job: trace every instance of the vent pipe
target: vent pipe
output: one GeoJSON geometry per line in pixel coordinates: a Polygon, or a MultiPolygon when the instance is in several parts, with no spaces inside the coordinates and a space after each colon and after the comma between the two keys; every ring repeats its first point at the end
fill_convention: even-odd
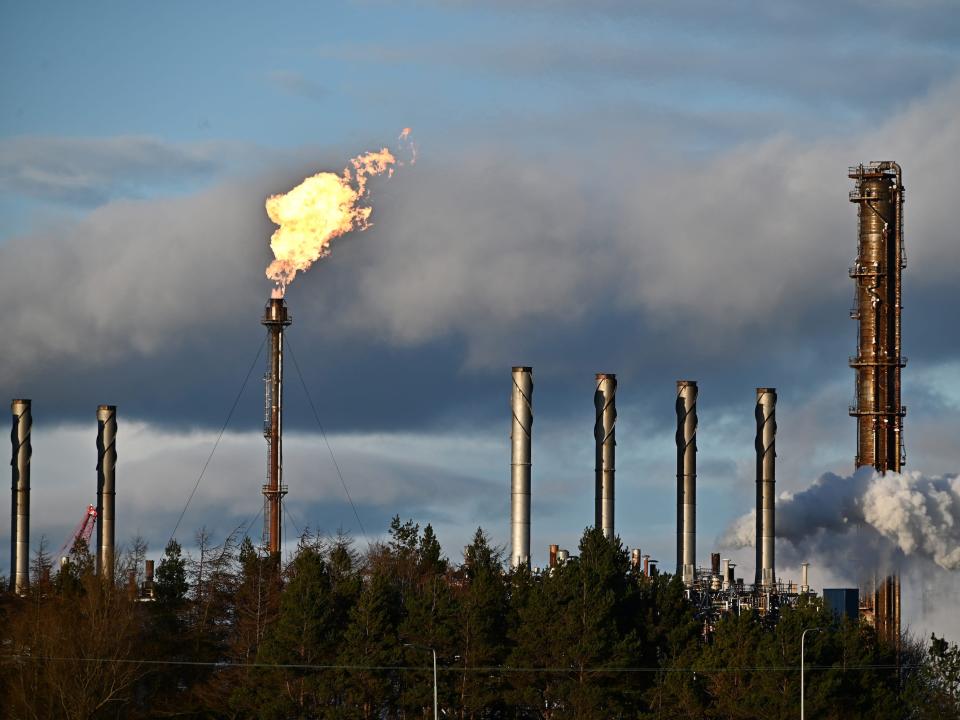
{"type": "Polygon", "coordinates": [[[691,585],[694,579],[696,544],[696,442],[697,420],[696,406],[698,390],[696,381],[678,380],[677,385],[676,412],[677,416],[676,444],[677,448],[677,567],[676,571],[687,585],[691,585]]]}
{"type": "Polygon", "coordinates": [[[145,567],[144,598],[154,599],[155,595],[154,583],[155,565],[154,560],[145,560],[145,567]]]}
{"type": "Polygon", "coordinates": [[[555,568],[557,565],[557,558],[559,547],[557,544],[550,544],[549,547],[549,559],[548,564],[551,569],[555,568]]]}
{"type": "Polygon", "coordinates": [[[273,558],[278,561],[281,549],[281,523],[282,517],[281,504],[287,488],[282,481],[282,425],[283,373],[283,335],[285,328],[292,323],[285,301],[281,298],[271,298],[265,306],[265,314],[260,323],[267,327],[269,344],[268,371],[265,380],[265,406],[264,433],[268,447],[268,472],[267,483],[263,486],[264,504],[265,541],[268,551],[273,558]]]}
{"type": "Polygon", "coordinates": [[[756,427],[755,449],[756,453],[756,547],[755,583],[757,587],[772,588],[775,584],[775,453],[776,421],[775,413],[777,396],[775,388],[757,388],[755,409],[756,427]]]}
{"type": "Polygon", "coordinates": [[[14,399],[11,404],[12,418],[12,428],[11,435],[12,451],[11,466],[12,470],[11,503],[11,568],[10,589],[19,595],[25,594],[29,585],[29,512],[30,490],[30,464],[32,451],[31,438],[32,422],[31,399],[14,399]]]}
{"type": "Polygon", "coordinates": [[[533,416],[532,407],[533,380],[531,367],[517,366],[512,368],[512,384],[511,403],[512,417],[511,440],[511,568],[530,563],[531,489],[531,439],[533,416]]]}
{"type": "Polygon", "coordinates": [[[725,557],[722,561],[722,590],[728,590],[731,583],[731,578],[730,559],[725,557]]]}
{"type": "Polygon", "coordinates": [[[800,592],[802,594],[807,594],[809,591],[808,573],[809,567],[809,562],[805,562],[801,564],[802,572],[800,592]]]}
{"type": "Polygon", "coordinates": [[[596,387],[594,399],[596,417],[594,430],[595,440],[595,527],[600,529],[609,541],[615,537],[614,521],[615,515],[615,445],[616,404],[615,399],[617,383],[615,374],[600,373],[596,375],[596,387]]]}
{"type": "Polygon", "coordinates": [[[98,430],[97,441],[98,460],[97,465],[97,550],[96,565],[98,574],[113,581],[115,549],[115,469],[117,457],[116,446],[117,422],[115,405],[99,405],[97,411],[98,430]]]}

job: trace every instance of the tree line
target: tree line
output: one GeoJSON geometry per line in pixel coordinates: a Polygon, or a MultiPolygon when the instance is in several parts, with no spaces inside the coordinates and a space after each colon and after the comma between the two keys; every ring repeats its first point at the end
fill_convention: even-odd
{"type": "Polygon", "coordinates": [[[708,630],[695,616],[678,579],[666,573],[647,577],[634,571],[620,542],[588,527],[579,543],[579,554],[548,572],[505,571],[502,553],[479,528],[458,563],[446,558],[432,528],[395,518],[386,539],[359,552],[349,537],[305,533],[286,565],[258,551],[249,538],[233,535],[216,545],[205,531],[196,536],[197,551],[188,555],[172,540],[158,564],[151,600],[139,590],[146,544],[136,539],[118,565],[113,584],[97,576],[88,548],[81,540],[57,568],[42,547],[33,560],[31,592],[21,599],[6,591],[0,598],[0,697],[10,718],[430,718],[433,714],[433,652],[437,659],[437,693],[441,717],[466,719],[797,718],[800,698],[800,636],[804,627],[826,628],[807,637],[806,711],[809,718],[960,718],[960,648],[934,636],[925,644],[905,637],[900,650],[884,644],[868,626],[833,617],[816,598],[780,612],[776,622],[751,612],[726,616],[708,630]]]}

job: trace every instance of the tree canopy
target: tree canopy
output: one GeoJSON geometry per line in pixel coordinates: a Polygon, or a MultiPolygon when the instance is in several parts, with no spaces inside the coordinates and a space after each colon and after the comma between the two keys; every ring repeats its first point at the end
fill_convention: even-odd
{"type": "Polygon", "coordinates": [[[431,526],[393,518],[385,540],[360,551],[347,536],[306,534],[283,567],[246,538],[228,537],[218,544],[203,530],[189,553],[172,539],[160,560],[151,597],[131,587],[147,548],[136,538],[112,585],[98,577],[87,546],[79,543],[55,572],[42,546],[28,596],[0,595],[0,693],[12,718],[186,717],[191,718],[431,718],[433,710],[433,657],[436,653],[439,704],[444,716],[461,720],[639,718],[795,718],[800,704],[800,632],[809,626],[827,629],[807,638],[805,695],[808,717],[897,719],[960,718],[960,648],[934,636],[926,645],[906,638],[899,653],[865,624],[834,619],[815,598],[782,611],[776,624],[751,612],[726,616],[708,631],[696,619],[679,580],[666,573],[647,577],[633,569],[622,543],[588,527],[579,543],[579,554],[544,572],[504,569],[504,554],[479,527],[459,559],[446,558],[431,526]]]}

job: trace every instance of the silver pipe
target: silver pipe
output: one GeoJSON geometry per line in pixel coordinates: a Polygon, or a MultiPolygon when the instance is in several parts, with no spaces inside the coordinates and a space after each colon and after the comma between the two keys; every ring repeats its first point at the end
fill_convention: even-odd
{"type": "Polygon", "coordinates": [[[594,398],[595,410],[595,527],[600,528],[607,539],[612,540],[615,536],[615,452],[616,396],[617,382],[615,374],[599,373],[596,377],[596,386],[594,398]]]}
{"type": "Polygon", "coordinates": [[[117,457],[116,446],[117,422],[115,405],[100,405],[97,410],[98,432],[97,440],[98,460],[97,467],[98,477],[97,500],[97,548],[96,567],[99,575],[113,581],[115,545],[115,469],[117,457]]]}
{"type": "Polygon", "coordinates": [[[678,380],[677,385],[676,412],[677,416],[677,430],[676,434],[677,458],[677,574],[681,576],[685,584],[691,584],[694,579],[696,544],[696,449],[697,416],[696,407],[698,390],[696,381],[678,380]]]}
{"type": "Polygon", "coordinates": [[[802,578],[801,582],[800,593],[805,594],[809,592],[808,572],[809,570],[809,562],[805,562],[801,564],[802,570],[802,578]]]}
{"type": "Polygon", "coordinates": [[[777,396],[775,388],[757,388],[755,409],[756,429],[755,449],[756,453],[756,547],[755,585],[767,588],[771,587],[776,583],[775,570],[775,474],[776,404],[777,396]]]}
{"type": "Polygon", "coordinates": [[[13,426],[11,434],[12,452],[11,465],[12,469],[11,536],[11,569],[10,588],[18,595],[26,594],[29,586],[29,536],[30,464],[32,451],[31,436],[32,424],[31,399],[13,399],[11,405],[13,426]]]}
{"type": "Polygon", "coordinates": [[[512,368],[512,386],[511,403],[512,417],[511,440],[511,568],[530,563],[531,489],[531,439],[533,416],[532,407],[533,380],[531,367],[519,366],[512,368]]]}

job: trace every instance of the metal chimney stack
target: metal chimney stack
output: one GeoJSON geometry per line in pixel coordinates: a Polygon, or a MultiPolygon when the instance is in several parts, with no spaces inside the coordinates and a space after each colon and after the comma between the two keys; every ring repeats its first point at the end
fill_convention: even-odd
{"type": "Polygon", "coordinates": [[[873,466],[878,472],[899,471],[905,460],[902,438],[903,418],[907,412],[901,404],[901,370],[907,362],[901,353],[902,270],[906,264],[903,248],[903,230],[902,211],[904,196],[901,168],[896,162],[882,161],[849,168],[848,177],[857,183],[849,198],[858,205],[859,232],[858,255],[850,274],[856,284],[855,306],[850,316],[858,321],[858,354],[850,359],[850,365],[856,372],[856,404],[850,407],[850,415],[857,418],[857,444],[856,467],[873,466]]]}
{"type": "Polygon", "coordinates": [[[755,583],[757,587],[772,588],[775,583],[775,450],[776,424],[775,412],[777,396],[775,388],[757,388],[755,413],[756,423],[756,437],[755,441],[756,459],[756,546],[755,583]]]}
{"type": "Polygon", "coordinates": [[[511,404],[512,416],[511,439],[511,568],[530,563],[531,491],[531,439],[533,416],[532,407],[533,380],[531,367],[517,366],[512,368],[512,383],[511,404]]]}
{"type": "Polygon", "coordinates": [[[283,330],[292,323],[285,301],[281,298],[271,298],[265,306],[265,314],[261,321],[267,328],[269,338],[268,371],[265,380],[265,406],[264,433],[268,447],[268,472],[267,483],[261,488],[265,499],[264,516],[264,532],[267,549],[274,558],[279,559],[281,547],[281,504],[287,488],[282,481],[282,405],[283,383],[283,330]]]}
{"type": "Polygon", "coordinates": [[[678,380],[677,385],[676,412],[677,416],[676,444],[677,448],[677,566],[676,571],[686,585],[692,584],[695,570],[696,538],[696,441],[697,421],[696,406],[698,391],[696,381],[678,380]]]}
{"type": "Polygon", "coordinates": [[[596,377],[596,387],[594,399],[596,417],[594,430],[595,440],[595,527],[599,528],[608,540],[615,538],[615,425],[617,416],[615,399],[617,386],[615,374],[599,373],[596,377]]]}
{"type": "Polygon", "coordinates": [[[145,576],[143,597],[151,600],[155,598],[155,583],[154,579],[155,575],[155,565],[154,560],[145,560],[145,576]]]}
{"type": "Polygon", "coordinates": [[[20,595],[26,594],[29,584],[29,512],[30,490],[30,463],[32,451],[31,438],[32,422],[31,399],[15,399],[11,401],[12,421],[11,441],[12,445],[11,530],[11,568],[10,589],[20,595]]]}
{"type": "Polygon", "coordinates": [[[97,546],[96,565],[98,574],[113,581],[115,550],[115,469],[117,457],[116,446],[117,422],[115,405],[99,405],[97,411],[98,430],[97,439],[98,460],[97,465],[98,480],[97,489],[97,546]]]}

